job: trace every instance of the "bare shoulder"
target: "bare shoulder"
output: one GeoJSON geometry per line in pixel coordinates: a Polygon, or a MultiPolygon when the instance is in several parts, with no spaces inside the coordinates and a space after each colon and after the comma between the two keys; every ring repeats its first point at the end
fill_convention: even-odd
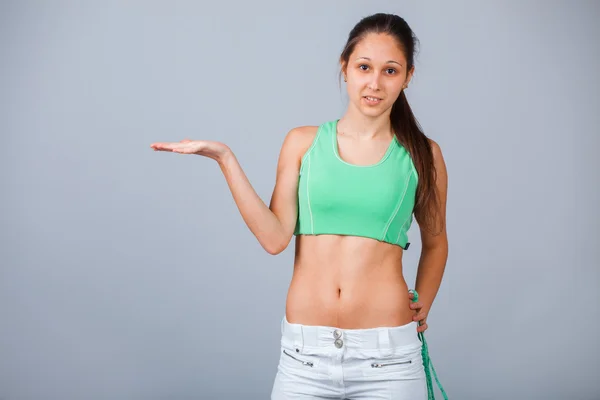
{"type": "Polygon", "coordinates": [[[437,142],[430,138],[428,138],[429,143],[431,147],[433,155],[436,158],[438,158],[442,157],[442,153],[440,145],[437,142]]]}
{"type": "Polygon", "coordinates": [[[299,164],[302,157],[310,147],[316,136],[318,130],[318,126],[300,126],[292,129],[286,135],[281,151],[281,157],[286,159],[287,162],[293,160],[299,164]]]}
{"type": "Polygon", "coordinates": [[[314,140],[316,136],[318,130],[318,126],[301,126],[291,129],[287,134],[285,142],[296,147],[304,148],[308,149],[314,140]]]}
{"type": "Polygon", "coordinates": [[[440,146],[437,142],[432,139],[428,138],[429,143],[431,147],[434,164],[436,168],[436,169],[445,171],[446,167],[442,151],[440,146]]]}
{"type": "Polygon", "coordinates": [[[447,168],[441,148],[439,144],[433,140],[428,138],[431,147],[433,159],[434,166],[436,174],[436,181],[438,186],[441,191],[445,192],[447,184],[448,178],[448,173],[447,168]]]}

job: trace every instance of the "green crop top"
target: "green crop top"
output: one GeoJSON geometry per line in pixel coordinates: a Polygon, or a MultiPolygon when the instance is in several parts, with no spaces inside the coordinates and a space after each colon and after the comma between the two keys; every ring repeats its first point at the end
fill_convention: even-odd
{"type": "Polygon", "coordinates": [[[379,162],[366,166],[350,164],[342,160],[338,153],[337,136],[337,120],[320,125],[314,140],[308,150],[302,157],[298,188],[298,215],[294,235],[308,235],[331,234],[367,237],[399,246],[406,250],[410,245],[407,233],[412,223],[418,176],[410,155],[394,136],[386,152],[379,162]]]}

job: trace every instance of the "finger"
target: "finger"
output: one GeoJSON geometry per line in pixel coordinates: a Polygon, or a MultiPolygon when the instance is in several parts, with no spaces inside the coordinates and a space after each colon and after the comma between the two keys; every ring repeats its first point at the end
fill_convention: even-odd
{"type": "Polygon", "coordinates": [[[424,332],[428,327],[427,323],[423,323],[425,324],[418,326],[417,331],[418,332],[424,332]]]}
{"type": "Polygon", "coordinates": [[[169,144],[168,142],[155,142],[150,145],[152,147],[161,147],[165,146],[169,144]]]}
{"type": "Polygon", "coordinates": [[[171,150],[172,148],[172,144],[170,143],[158,142],[151,144],[151,147],[157,150],[171,150]]]}
{"type": "Polygon", "coordinates": [[[183,146],[179,146],[181,147],[174,147],[173,150],[175,152],[183,154],[191,154],[195,152],[195,150],[194,149],[183,146]]]}
{"type": "Polygon", "coordinates": [[[415,303],[411,303],[410,306],[411,309],[418,309],[422,307],[421,303],[419,302],[413,302],[415,303]]]}
{"type": "Polygon", "coordinates": [[[160,143],[155,147],[159,150],[177,152],[181,152],[181,150],[185,148],[185,144],[179,143],[160,143]]]}
{"type": "Polygon", "coordinates": [[[165,148],[161,146],[154,146],[152,147],[154,151],[172,151],[169,149],[165,148]]]}
{"type": "Polygon", "coordinates": [[[420,313],[419,313],[415,315],[414,314],[413,319],[414,321],[418,321],[425,320],[426,316],[424,314],[420,313]]]}

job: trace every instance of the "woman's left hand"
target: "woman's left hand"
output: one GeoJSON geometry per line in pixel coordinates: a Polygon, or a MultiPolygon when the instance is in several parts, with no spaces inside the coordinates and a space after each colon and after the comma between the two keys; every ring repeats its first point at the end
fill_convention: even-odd
{"type": "Polygon", "coordinates": [[[413,321],[417,321],[419,325],[416,332],[424,332],[428,327],[426,321],[428,313],[428,310],[425,309],[423,305],[420,301],[412,302],[414,296],[411,292],[408,297],[411,299],[410,308],[416,311],[416,313],[413,317],[413,321]]]}

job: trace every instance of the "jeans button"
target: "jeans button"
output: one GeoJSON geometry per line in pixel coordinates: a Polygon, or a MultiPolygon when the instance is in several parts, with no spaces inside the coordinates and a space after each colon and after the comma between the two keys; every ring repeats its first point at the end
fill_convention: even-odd
{"type": "Polygon", "coordinates": [[[343,345],[343,341],[340,339],[336,339],[334,343],[337,348],[341,348],[343,345]]]}
{"type": "Polygon", "coordinates": [[[341,336],[341,331],[337,329],[335,331],[334,329],[333,336],[335,339],[339,339],[341,336]]]}

